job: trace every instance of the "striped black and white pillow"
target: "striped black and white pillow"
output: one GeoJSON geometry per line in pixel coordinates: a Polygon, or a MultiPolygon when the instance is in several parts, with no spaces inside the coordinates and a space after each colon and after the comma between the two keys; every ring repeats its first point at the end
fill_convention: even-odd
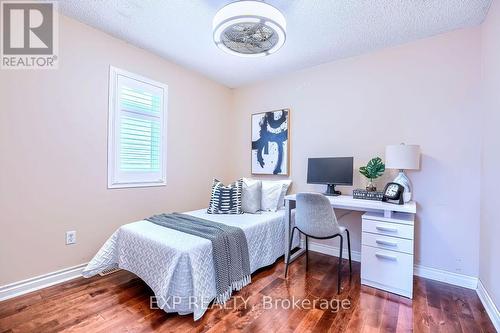
{"type": "Polygon", "coordinates": [[[233,183],[226,186],[216,179],[214,178],[212,188],[210,202],[207,212],[209,214],[243,214],[241,198],[242,188],[243,181],[240,179],[233,183]]]}

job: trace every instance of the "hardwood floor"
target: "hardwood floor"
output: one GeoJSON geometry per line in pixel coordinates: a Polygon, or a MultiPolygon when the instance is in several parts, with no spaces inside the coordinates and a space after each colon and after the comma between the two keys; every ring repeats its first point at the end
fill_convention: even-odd
{"type": "Polygon", "coordinates": [[[252,284],[235,294],[229,302],[227,309],[216,307],[207,311],[203,318],[194,322],[191,315],[181,316],[150,308],[150,296],[154,294],[141,280],[131,273],[121,271],[105,277],[81,278],[12,299],[0,303],[0,333],[27,332],[171,332],[222,332],[231,331],[264,332],[456,332],[496,332],[475,291],[416,277],[414,281],[414,300],[409,299],[360,285],[360,265],[353,262],[354,276],[349,282],[347,263],[343,267],[343,290],[340,295],[336,295],[336,258],[310,252],[309,271],[305,271],[305,257],[300,258],[290,266],[288,281],[284,279],[284,265],[281,259],[274,265],[256,272],[252,277],[252,284]],[[272,302],[292,298],[314,306],[309,309],[293,307],[283,300],[283,307],[267,309],[272,302]],[[332,302],[327,310],[324,301],[333,299],[348,301],[350,306],[335,312],[336,303],[332,302]]]}

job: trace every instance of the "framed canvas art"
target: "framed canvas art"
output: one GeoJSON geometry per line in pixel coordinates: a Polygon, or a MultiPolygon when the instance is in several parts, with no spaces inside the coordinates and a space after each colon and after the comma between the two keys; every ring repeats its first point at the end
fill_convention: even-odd
{"type": "Polygon", "coordinates": [[[264,113],[252,114],[252,122],[251,137],[252,141],[251,158],[251,170],[253,175],[289,175],[289,133],[290,109],[283,109],[264,113]]]}

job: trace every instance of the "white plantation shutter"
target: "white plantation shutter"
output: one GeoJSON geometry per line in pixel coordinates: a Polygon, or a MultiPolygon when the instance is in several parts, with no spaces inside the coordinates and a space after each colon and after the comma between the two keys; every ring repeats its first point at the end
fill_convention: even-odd
{"type": "Polygon", "coordinates": [[[108,188],[123,187],[156,186],[166,185],[166,120],[167,86],[163,84],[111,67],[110,72],[110,108],[109,131],[108,164],[108,188]]]}

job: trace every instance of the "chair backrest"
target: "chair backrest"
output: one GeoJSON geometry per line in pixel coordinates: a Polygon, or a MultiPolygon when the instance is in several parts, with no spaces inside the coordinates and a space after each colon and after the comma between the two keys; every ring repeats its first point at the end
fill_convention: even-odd
{"type": "Polygon", "coordinates": [[[316,193],[298,193],[296,196],[296,201],[295,224],[302,232],[314,237],[330,237],[336,234],[340,233],[338,222],[334,211],[328,198],[322,194],[316,193]]]}

